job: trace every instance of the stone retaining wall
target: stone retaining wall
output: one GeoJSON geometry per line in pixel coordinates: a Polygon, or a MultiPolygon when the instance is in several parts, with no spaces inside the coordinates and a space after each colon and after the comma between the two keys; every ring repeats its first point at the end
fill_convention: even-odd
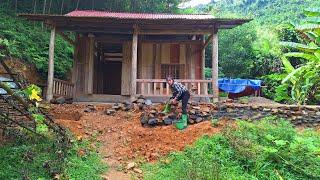
{"type": "Polygon", "coordinates": [[[235,119],[242,119],[247,120],[249,119],[253,120],[257,120],[269,116],[275,116],[289,120],[292,124],[296,125],[300,125],[304,124],[308,126],[315,126],[320,125],[320,106],[307,106],[285,105],[248,105],[242,104],[224,103],[219,106],[214,104],[213,116],[216,118],[223,117],[227,117],[235,119]],[[217,110],[220,109],[220,111],[217,110]]]}
{"type": "MultiPolygon", "coordinates": [[[[224,118],[248,120],[258,120],[265,117],[271,116],[275,116],[289,120],[292,124],[297,125],[316,126],[320,125],[320,106],[302,106],[292,105],[270,104],[253,104],[255,105],[237,103],[225,101],[217,104],[211,104],[192,102],[188,104],[189,124],[198,123],[207,120],[224,118]]],[[[143,126],[169,125],[178,120],[181,113],[181,103],[177,106],[172,106],[170,114],[163,114],[162,111],[165,105],[154,104],[151,100],[141,97],[132,102],[122,103],[116,103],[112,108],[105,111],[106,115],[111,115],[119,110],[128,111],[133,110],[142,112],[140,119],[143,126]]]]}

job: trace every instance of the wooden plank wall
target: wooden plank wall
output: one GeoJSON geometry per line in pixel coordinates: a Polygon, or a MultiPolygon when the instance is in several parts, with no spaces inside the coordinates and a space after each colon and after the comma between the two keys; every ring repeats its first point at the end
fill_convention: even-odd
{"type": "Polygon", "coordinates": [[[75,72],[74,70],[75,76],[75,96],[85,94],[86,90],[86,74],[83,72],[87,72],[89,54],[89,52],[88,50],[90,45],[89,40],[89,38],[85,36],[78,36],[76,48],[75,52],[77,52],[74,64],[75,68],[75,72]]]}
{"type": "Polygon", "coordinates": [[[202,44],[189,44],[183,43],[185,44],[169,43],[151,43],[142,43],[141,47],[140,56],[138,60],[139,66],[138,78],[143,79],[161,79],[161,64],[171,64],[169,63],[178,64],[185,64],[186,69],[182,79],[202,79],[201,72],[202,74],[202,55],[200,49],[202,44]],[[171,52],[175,52],[172,55],[171,52]]]}

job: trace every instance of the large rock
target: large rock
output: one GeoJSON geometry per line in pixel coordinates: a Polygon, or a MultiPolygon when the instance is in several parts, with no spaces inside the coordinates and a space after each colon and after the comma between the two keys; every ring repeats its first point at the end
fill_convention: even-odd
{"type": "Polygon", "coordinates": [[[148,120],[148,116],[144,113],[142,115],[141,113],[140,120],[141,124],[143,125],[147,124],[149,119],[148,120]]]}
{"type": "Polygon", "coordinates": [[[177,119],[177,115],[173,113],[168,115],[169,118],[174,120],[177,119]]]}
{"type": "Polygon", "coordinates": [[[165,117],[163,121],[165,125],[171,125],[173,121],[172,119],[167,117],[166,119],[165,117]]]}
{"type": "Polygon", "coordinates": [[[196,122],[198,123],[202,121],[204,119],[201,117],[197,117],[195,121],[196,122]]]}
{"type": "Polygon", "coordinates": [[[135,162],[131,162],[127,164],[127,170],[133,169],[136,165],[135,162]]]}
{"type": "Polygon", "coordinates": [[[149,99],[147,99],[144,101],[145,105],[149,105],[147,106],[152,105],[152,101],[149,99]]]}
{"type": "Polygon", "coordinates": [[[105,112],[106,115],[111,115],[115,114],[116,111],[113,109],[107,109],[105,112]]]}
{"type": "Polygon", "coordinates": [[[96,111],[96,108],[93,106],[95,105],[89,104],[86,106],[86,110],[85,108],[84,112],[88,112],[87,113],[96,111]]]}
{"type": "Polygon", "coordinates": [[[57,98],[56,99],[57,104],[63,104],[67,101],[66,100],[63,96],[61,96],[57,98]]]}
{"type": "Polygon", "coordinates": [[[152,126],[156,126],[158,123],[158,119],[156,118],[150,118],[148,121],[148,125],[152,126]]]}

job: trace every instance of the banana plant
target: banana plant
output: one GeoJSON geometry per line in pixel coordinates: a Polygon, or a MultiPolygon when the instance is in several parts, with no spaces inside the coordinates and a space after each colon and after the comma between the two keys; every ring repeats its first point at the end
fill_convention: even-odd
{"type": "Polygon", "coordinates": [[[301,25],[295,26],[295,30],[300,34],[303,41],[302,43],[286,42],[281,42],[281,45],[295,51],[291,52],[285,53],[282,58],[285,71],[289,74],[283,79],[282,83],[287,83],[291,88],[291,96],[293,100],[299,104],[303,104],[314,101],[317,103],[320,103],[320,9],[311,9],[305,10],[305,14],[307,17],[305,23],[301,25]],[[302,63],[297,67],[293,67],[288,59],[288,58],[293,57],[301,59],[302,63]]]}

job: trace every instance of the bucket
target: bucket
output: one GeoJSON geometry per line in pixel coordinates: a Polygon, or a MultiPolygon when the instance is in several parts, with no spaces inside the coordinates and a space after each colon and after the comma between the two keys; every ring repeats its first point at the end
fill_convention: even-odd
{"type": "Polygon", "coordinates": [[[177,122],[176,120],[175,126],[177,129],[182,130],[186,128],[184,125],[184,122],[182,120],[178,120],[177,122]]]}

